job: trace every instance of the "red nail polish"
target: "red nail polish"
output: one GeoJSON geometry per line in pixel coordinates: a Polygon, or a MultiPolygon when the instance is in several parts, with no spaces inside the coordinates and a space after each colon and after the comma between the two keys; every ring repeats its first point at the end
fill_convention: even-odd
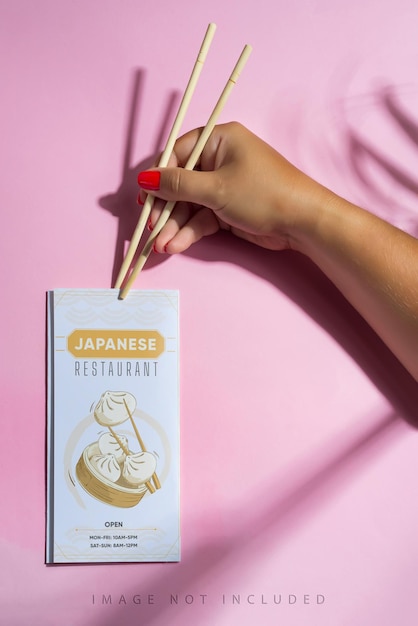
{"type": "Polygon", "coordinates": [[[147,227],[149,231],[152,231],[153,229],[153,227],[150,219],[147,224],[147,227]]]}
{"type": "Polygon", "coordinates": [[[138,194],[137,200],[137,204],[142,206],[144,203],[141,198],[140,194],[138,194]]]}
{"type": "Polygon", "coordinates": [[[138,183],[143,189],[150,190],[158,190],[160,186],[160,177],[161,175],[159,171],[153,170],[143,171],[138,174],[138,183]]]}

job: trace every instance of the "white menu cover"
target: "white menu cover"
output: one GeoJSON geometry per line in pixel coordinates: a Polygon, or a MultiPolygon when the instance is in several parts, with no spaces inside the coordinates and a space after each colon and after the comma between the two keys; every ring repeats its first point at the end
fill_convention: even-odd
{"type": "Polygon", "coordinates": [[[118,290],[59,289],[48,293],[48,413],[47,526],[46,563],[180,561],[179,501],[179,361],[178,313],[179,295],[177,291],[131,291],[126,300],[118,300],[118,290]]]}

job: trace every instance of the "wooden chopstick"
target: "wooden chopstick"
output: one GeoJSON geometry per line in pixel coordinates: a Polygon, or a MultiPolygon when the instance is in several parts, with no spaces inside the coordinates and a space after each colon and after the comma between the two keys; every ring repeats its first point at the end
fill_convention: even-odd
{"type": "MultiPolygon", "coordinates": [[[[210,23],[203,40],[185,91],[165,147],[160,159],[158,166],[163,168],[167,165],[175,143],[199,78],[204,63],[215,33],[216,27],[215,23],[210,23]]],[[[136,252],[152,208],[154,200],[153,195],[148,195],[143,206],[140,217],[130,243],[114,286],[119,289],[124,281],[136,252]]]]}
{"type": "MultiPolygon", "coordinates": [[[[229,96],[231,91],[244,67],[252,50],[251,46],[246,45],[243,50],[219,98],[211,115],[198,140],[185,166],[185,169],[192,170],[195,166],[212,132],[218,118],[229,96]]],[[[124,299],[128,293],[136,277],[143,267],[153,247],[154,242],[163,227],[167,221],[176,203],[171,201],[166,203],[160,216],[153,230],[149,236],[139,257],[125,285],[119,295],[119,299],[124,299]]]]}

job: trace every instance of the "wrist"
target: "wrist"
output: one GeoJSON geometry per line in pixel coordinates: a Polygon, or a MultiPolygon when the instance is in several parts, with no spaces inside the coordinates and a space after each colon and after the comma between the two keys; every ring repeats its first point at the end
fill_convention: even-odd
{"type": "Polygon", "coordinates": [[[311,258],[314,251],[324,237],[327,237],[327,231],[332,229],[332,223],[341,218],[342,205],[346,202],[328,189],[311,180],[311,184],[302,186],[302,193],[299,189],[295,203],[290,208],[290,215],[286,230],[287,247],[292,250],[297,251],[311,258]]]}
{"type": "Polygon", "coordinates": [[[359,246],[364,250],[368,247],[368,240],[373,229],[380,220],[366,211],[328,190],[324,190],[324,194],[320,194],[314,199],[309,215],[304,221],[299,223],[293,234],[291,242],[291,248],[306,255],[328,275],[332,275],[334,266],[344,261],[345,266],[356,266],[359,246]]]}

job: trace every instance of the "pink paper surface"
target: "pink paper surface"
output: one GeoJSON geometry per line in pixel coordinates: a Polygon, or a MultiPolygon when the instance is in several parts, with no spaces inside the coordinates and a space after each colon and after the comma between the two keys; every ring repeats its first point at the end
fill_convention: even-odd
{"type": "Polygon", "coordinates": [[[136,286],[181,290],[182,563],[45,567],[45,291],[60,287],[108,287],[135,219],[136,171],[162,147],[208,22],[217,22],[218,30],[183,129],[204,124],[245,42],[255,49],[220,121],[238,119],[275,146],[289,159],[328,186],[413,233],[418,234],[417,174],[417,4],[411,0],[337,2],[333,0],[286,2],[276,0],[150,3],[127,0],[40,0],[35,3],[16,0],[0,6],[2,96],[1,100],[0,197],[3,220],[0,236],[3,271],[2,342],[2,494],[0,623],[9,626],[113,626],[185,624],[228,626],[249,624],[414,626],[418,621],[415,585],[418,573],[417,432],[418,388],[333,287],[306,259],[290,254],[275,255],[222,235],[203,241],[181,257],[154,256],[136,286]]]}

